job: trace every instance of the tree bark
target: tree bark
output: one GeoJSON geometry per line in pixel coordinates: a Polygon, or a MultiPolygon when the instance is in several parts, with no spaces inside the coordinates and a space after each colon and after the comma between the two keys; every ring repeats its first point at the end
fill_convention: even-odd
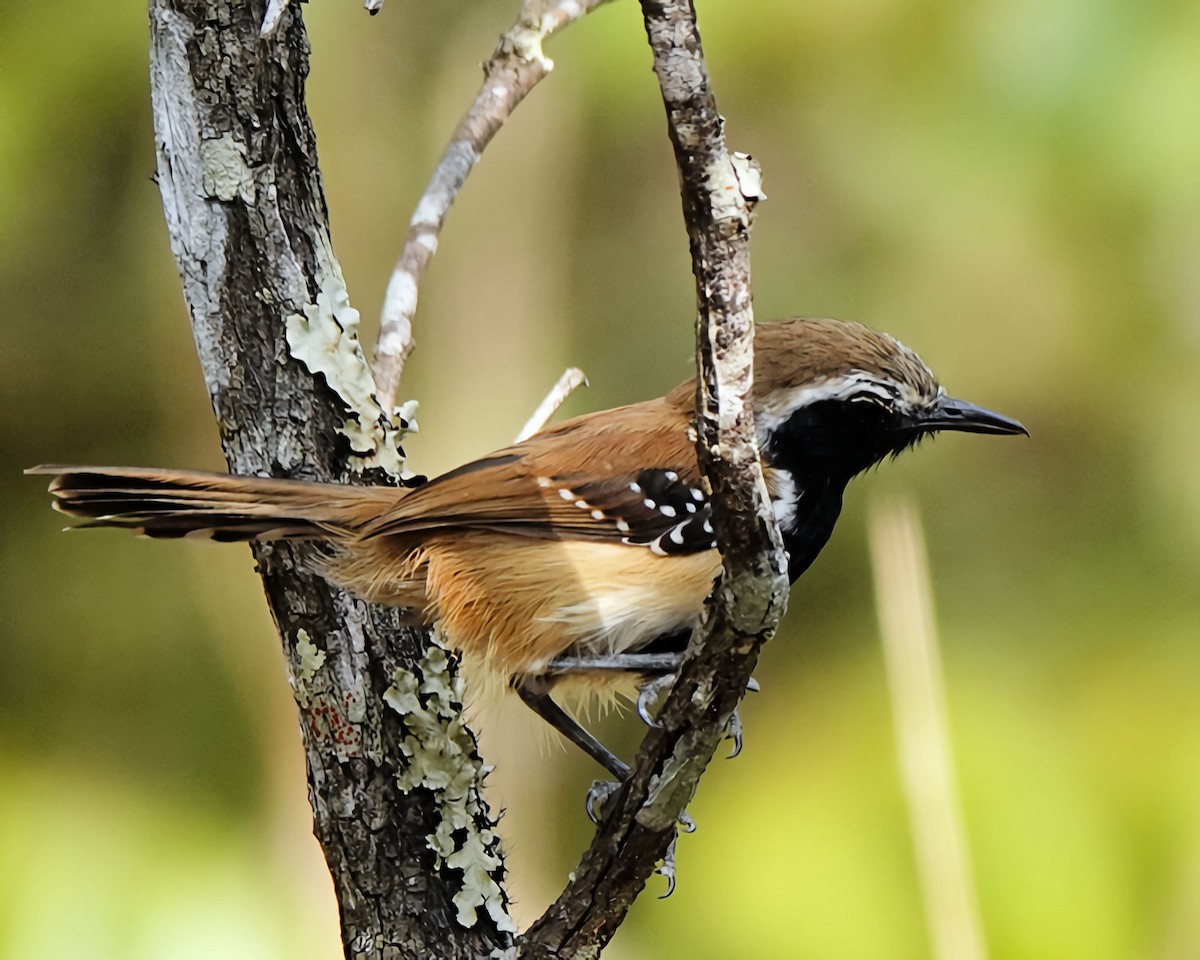
{"type": "MultiPolygon", "coordinates": [[[[230,472],[352,482],[394,482],[403,475],[402,420],[379,407],[356,334],[356,321],[331,245],[314,138],[303,97],[309,50],[298,4],[288,7],[271,39],[259,40],[266,3],[219,0],[150,0],[151,72],[159,187],[205,376],[230,472]]],[[[334,879],[346,957],[481,957],[510,946],[513,929],[502,887],[503,859],[481,788],[485,771],[462,715],[456,664],[425,632],[402,629],[395,611],[366,604],[330,587],[310,566],[312,547],[266,543],[253,548],[284,651],[306,751],[314,826],[334,879]]]]}

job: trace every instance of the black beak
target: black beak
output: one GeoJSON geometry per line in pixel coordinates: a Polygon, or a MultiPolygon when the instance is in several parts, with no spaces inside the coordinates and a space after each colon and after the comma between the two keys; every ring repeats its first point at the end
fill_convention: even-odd
{"type": "Polygon", "coordinates": [[[1029,434],[1027,429],[1019,422],[967,402],[943,396],[928,413],[911,419],[910,428],[920,432],[952,431],[1001,435],[1029,434]]]}

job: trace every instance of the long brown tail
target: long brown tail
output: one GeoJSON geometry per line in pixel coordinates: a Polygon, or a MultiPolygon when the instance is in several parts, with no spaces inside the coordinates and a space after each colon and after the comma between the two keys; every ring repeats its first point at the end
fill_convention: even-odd
{"type": "Polygon", "coordinates": [[[357,529],[379,516],[404,495],[404,491],[383,487],[362,487],[152,468],[39,465],[25,473],[56,475],[49,488],[56,510],[85,520],[81,527],[106,526],[128,528],[151,538],[205,537],[222,542],[277,539],[338,539],[353,535],[357,529]]]}

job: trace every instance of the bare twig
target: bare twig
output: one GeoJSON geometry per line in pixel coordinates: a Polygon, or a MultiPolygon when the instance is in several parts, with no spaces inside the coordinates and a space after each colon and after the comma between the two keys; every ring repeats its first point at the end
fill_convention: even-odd
{"type": "Polygon", "coordinates": [[[772,634],[787,601],[786,561],[759,467],[750,399],[752,383],[752,330],[749,260],[749,208],[723,140],[722,125],[708,82],[691,0],[641,0],[677,161],[698,292],[698,446],[702,467],[713,488],[715,527],[726,570],[708,613],[702,642],[694,643],[657,721],[641,746],[634,771],[608,804],[607,816],[565,891],[519,942],[521,957],[591,957],[609,940],[675,834],[675,826],[747,685],[761,643],[772,634]]]}
{"type": "Polygon", "coordinates": [[[957,797],[927,560],[919,519],[913,505],[906,501],[871,508],[870,539],[876,589],[876,599],[891,692],[896,737],[934,956],[940,960],[985,960],[987,953],[981,930],[966,841],[957,797]]]}
{"type": "Polygon", "coordinates": [[[405,244],[388,284],[381,315],[380,333],[374,360],[379,402],[385,411],[391,412],[403,367],[414,346],[412,322],[417,307],[419,281],[437,249],[439,238],[446,216],[486,146],[524,98],[554,67],[542,51],[544,40],[609,0],[525,0],[514,24],[502,37],[490,60],[484,66],[484,79],[473,103],[454,132],[412,216],[405,244]]]}
{"type": "Polygon", "coordinates": [[[520,443],[540,432],[555,412],[578,387],[587,383],[586,375],[580,368],[572,367],[566,370],[539,405],[515,438],[515,443],[520,443]]]}

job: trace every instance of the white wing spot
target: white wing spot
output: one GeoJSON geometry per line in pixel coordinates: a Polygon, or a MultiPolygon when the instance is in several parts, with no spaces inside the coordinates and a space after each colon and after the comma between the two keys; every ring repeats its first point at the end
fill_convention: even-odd
{"type": "Polygon", "coordinates": [[[692,498],[698,502],[704,501],[704,495],[703,491],[697,488],[691,488],[690,491],[692,498]]]}
{"type": "Polygon", "coordinates": [[[684,504],[686,512],[690,514],[694,514],[697,510],[697,506],[691,502],[684,504]]]}
{"type": "Polygon", "coordinates": [[[657,508],[655,501],[649,498],[645,498],[643,502],[645,507],[648,509],[653,510],[657,508]]]}
{"type": "Polygon", "coordinates": [[[628,533],[630,530],[629,524],[625,521],[619,518],[616,522],[617,529],[623,533],[628,533]]]}
{"type": "Polygon", "coordinates": [[[661,513],[668,518],[674,518],[677,513],[676,509],[670,505],[665,504],[659,507],[661,513]]]}
{"type": "Polygon", "coordinates": [[[629,487],[630,491],[634,493],[641,493],[641,488],[639,484],[635,482],[630,482],[629,487]]]}
{"type": "Polygon", "coordinates": [[[603,512],[599,510],[592,510],[590,516],[591,514],[592,519],[598,520],[602,520],[605,516],[603,512]]]}
{"type": "Polygon", "coordinates": [[[571,500],[575,499],[575,494],[570,490],[566,488],[560,488],[558,492],[561,498],[565,500],[571,500]]]}
{"type": "Polygon", "coordinates": [[[664,475],[667,481],[673,483],[678,480],[678,475],[675,471],[667,470],[664,475]]]}
{"type": "Polygon", "coordinates": [[[703,530],[705,533],[712,534],[714,531],[711,523],[709,520],[705,520],[703,524],[703,530]]]}
{"type": "Polygon", "coordinates": [[[537,485],[541,488],[547,488],[553,485],[550,478],[543,476],[538,476],[535,478],[537,485]]]}
{"type": "Polygon", "coordinates": [[[683,530],[685,524],[681,523],[672,528],[668,535],[670,540],[676,544],[681,545],[684,543],[683,530]]]}
{"type": "Polygon", "coordinates": [[[590,505],[585,501],[581,499],[577,499],[574,505],[579,508],[585,510],[590,509],[590,505]]]}

